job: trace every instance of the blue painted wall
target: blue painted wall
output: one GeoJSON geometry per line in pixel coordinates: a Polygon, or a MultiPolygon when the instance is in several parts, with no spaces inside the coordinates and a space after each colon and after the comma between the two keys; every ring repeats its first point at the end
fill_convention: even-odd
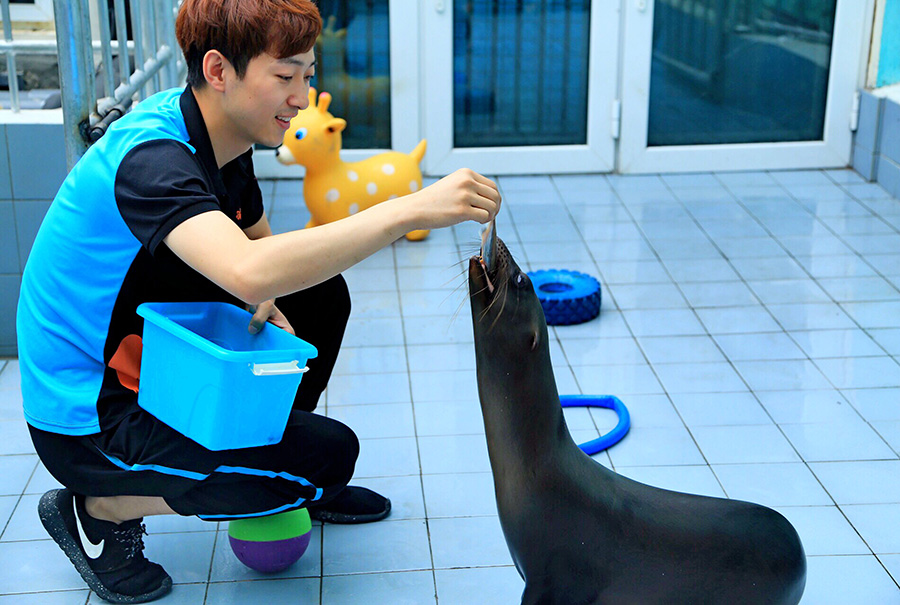
{"type": "Polygon", "coordinates": [[[900,83],[900,0],[886,0],[878,70],[877,87],[900,83]]]}
{"type": "Polygon", "coordinates": [[[38,228],[57,190],[67,174],[63,128],[62,124],[0,124],[0,358],[17,355],[15,316],[22,271],[38,228]]]}

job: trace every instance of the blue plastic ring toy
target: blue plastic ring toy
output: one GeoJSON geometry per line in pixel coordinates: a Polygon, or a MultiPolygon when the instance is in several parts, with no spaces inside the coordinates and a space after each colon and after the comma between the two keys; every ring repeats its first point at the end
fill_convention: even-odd
{"type": "Polygon", "coordinates": [[[535,271],[528,273],[545,314],[547,325],[569,325],[585,322],[599,315],[601,304],[601,287],[597,279],[589,275],[575,271],[550,269],[535,271]]]}
{"type": "Polygon", "coordinates": [[[630,428],[630,415],[626,407],[618,397],[611,395],[561,395],[560,402],[562,407],[600,407],[614,410],[618,416],[618,423],[611,431],[598,438],[578,445],[587,455],[592,455],[609,448],[619,442],[628,432],[630,428]]]}

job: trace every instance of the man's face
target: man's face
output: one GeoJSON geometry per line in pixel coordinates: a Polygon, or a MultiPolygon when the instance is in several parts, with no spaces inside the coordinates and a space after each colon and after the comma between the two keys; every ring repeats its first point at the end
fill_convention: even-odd
{"type": "Polygon", "coordinates": [[[315,73],[315,61],[314,50],[279,60],[264,53],[250,60],[243,78],[239,80],[230,65],[231,85],[226,90],[225,100],[226,112],[232,122],[231,126],[235,135],[251,145],[257,142],[272,147],[280,145],[293,117],[298,111],[307,107],[310,81],[315,73]]]}

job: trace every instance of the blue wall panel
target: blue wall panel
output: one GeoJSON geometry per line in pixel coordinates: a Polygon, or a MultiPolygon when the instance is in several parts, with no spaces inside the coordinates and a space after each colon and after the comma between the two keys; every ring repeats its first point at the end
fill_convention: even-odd
{"type": "Polygon", "coordinates": [[[881,133],[879,137],[880,145],[880,149],[875,151],[890,158],[896,163],[900,163],[900,105],[891,99],[887,99],[884,104],[883,113],[881,123],[881,133]]]}
{"type": "Polygon", "coordinates": [[[35,236],[52,199],[67,173],[64,145],[63,128],[61,124],[27,124],[0,124],[0,357],[8,357],[17,355],[15,324],[15,316],[22,271],[35,236]]]}
{"type": "Polygon", "coordinates": [[[20,275],[0,275],[0,356],[12,356],[16,354],[15,315],[21,281],[20,275]]]}
{"type": "Polygon", "coordinates": [[[860,96],[860,107],[858,124],[858,128],[856,134],[855,144],[868,150],[872,153],[877,153],[879,149],[878,140],[882,110],[882,99],[863,89],[860,96]]]}
{"type": "Polygon", "coordinates": [[[6,124],[0,124],[0,200],[7,200],[12,198],[12,194],[8,154],[6,140],[6,124]]]}
{"type": "Polygon", "coordinates": [[[853,169],[857,171],[866,181],[874,181],[876,178],[876,164],[877,156],[867,149],[858,145],[854,145],[851,164],[853,169]]]}
{"type": "Polygon", "coordinates": [[[67,173],[63,128],[61,124],[7,124],[6,129],[13,198],[17,200],[44,200],[54,198],[67,173]]]}
{"type": "Polygon", "coordinates": [[[51,203],[49,200],[27,200],[25,201],[15,201],[16,230],[18,235],[19,246],[20,270],[24,270],[25,264],[40,225],[51,203]]]}
{"type": "Polygon", "coordinates": [[[877,170],[878,182],[888,193],[895,197],[900,196],[900,166],[884,155],[879,156],[877,170]]]}
{"type": "Polygon", "coordinates": [[[9,201],[0,201],[0,274],[5,274],[20,273],[20,268],[17,238],[13,207],[13,203],[9,201]]]}

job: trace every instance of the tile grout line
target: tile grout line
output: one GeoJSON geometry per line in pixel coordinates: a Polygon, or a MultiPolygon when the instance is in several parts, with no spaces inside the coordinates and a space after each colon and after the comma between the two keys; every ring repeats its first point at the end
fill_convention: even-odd
{"type": "MultiPolygon", "coordinates": [[[[407,334],[406,317],[403,312],[403,298],[399,280],[399,267],[396,247],[392,244],[392,256],[394,264],[394,271],[402,330],[404,359],[406,366],[406,378],[409,395],[418,466],[419,471],[418,475],[424,514],[424,519],[431,572],[432,585],[435,597],[437,603],[437,585],[431,529],[425,495],[422,460],[417,423],[415,402],[413,394],[412,373],[409,361],[408,340],[407,334]]],[[[454,233],[454,242],[456,241],[454,233]]]]}
{"type": "Polygon", "coordinates": [[[0,530],[0,540],[1,542],[14,516],[26,494],[25,494],[28,485],[35,475],[40,464],[39,460],[35,460],[35,465],[24,484],[22,488],[22,493],[18,494],[16,502],[12,508],[9,518],[0,530]]]}

